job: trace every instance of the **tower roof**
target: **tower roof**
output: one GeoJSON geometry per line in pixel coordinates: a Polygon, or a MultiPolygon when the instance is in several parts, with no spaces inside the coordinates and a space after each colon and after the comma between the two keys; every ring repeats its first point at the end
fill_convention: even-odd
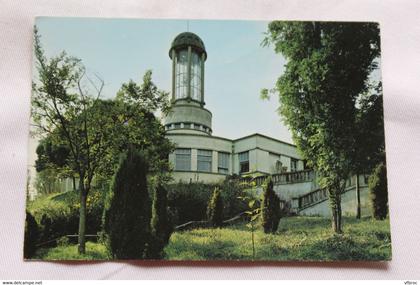
{"type": "Polygon", "coordinates": [[[176,51],[191,46],[192,48],[200,53],[204,53],[206,59],[207,55],[204,44],[200,37],[193,33],[189,32],[183,32],[176,36],[174,40],[172,42],[171,47],[169,51],[169,55],[171,59],[172,57],[172,50],[175,49],[176,51]]]}

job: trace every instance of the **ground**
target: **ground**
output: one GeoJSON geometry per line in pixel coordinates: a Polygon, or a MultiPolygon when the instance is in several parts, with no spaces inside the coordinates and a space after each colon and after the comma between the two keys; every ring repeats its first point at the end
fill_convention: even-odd
{"type": "MultiPolygon", "coordinates": [[[[289,217],[281,220],[278,232],[274,234],[264,234],[260,228],[255,233],[255,260],[322,260],[326,261],[339,260],[391,260],[391,246],[389,220],[377,221],[370,218],[365,218],[359,221],[354,218],[344,218],[344,235],[334,235],[331,230],[331,223],[329,219],[318,217],[289,217]]],[[[244,223],[229,227],[218,229],[198,229],[176,232],[172,235],[169,243],[165,249],[165,259],[172,260],[253,260],[251,233],[244,223]]],[[[36,258],[54,260],[62,259],[66,260],[77,259],[108,259],[104,245],[95,243],[87,242],[87,254],[83,256],[78,256],[76,245],[61,246],[51,249],[42,249],[37,252],[36,258]]]]}

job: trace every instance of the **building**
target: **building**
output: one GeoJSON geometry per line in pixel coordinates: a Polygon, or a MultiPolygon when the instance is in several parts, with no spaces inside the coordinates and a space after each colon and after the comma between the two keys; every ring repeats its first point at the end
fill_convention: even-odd
{"type": "MultiPolygon", "coordinates": [[[[166,135],[176,146],[175,151],[170,155],[169,160],[174,166],[173,177],[175,181],[190,182],[203,182],[208,183],[222,181],[226,176],[234,174],[247,177],[253,176],[259,188],[265,176],[272,175],[276,192],[282,200],[290,206],[291,210],[297,213],[312,215],[330,216],[328,202],[327,193],[317,185],[314,171],[305,168],[305,163],[298,154],[296,146],[279,140],[256,133],[233,140],[213,135],[211,111],[205,108],[205,62],[207,58],[207,52],[203,42],[195,33],[185,32],[175,37],[169,51],[169,56],[172,61],[172,110],[164,119],[166,135]]],[[[348,187],[343,196],[343,214],[352,214],[356,211],[355,176],[348,180],[348,187]]],[[[368,209],[368,195],[365,176],[359,178],[362,201],[362,210],[364,214],[368,209]]]]}
{"type": "Polygon", "coordinates": [[[172,61],[172,112],[165,117],[164,121],[167,137],[175,143],[177,147],[174,153],[169,157],[174,166],[174,180],[213,182],[223,179],[228,175],[236,174],[241,175],[265,175],[304,170],[304,163],[299,156],[294,145],[259,134],[254,134],[233,140],[212,135],[212,112],[205,108],[205,94],[204,89],[205,79],[205,62],[208,56],[203,42],[196,34],[186,32],[178,35],[173,41],[168,55],[172,61]]]}

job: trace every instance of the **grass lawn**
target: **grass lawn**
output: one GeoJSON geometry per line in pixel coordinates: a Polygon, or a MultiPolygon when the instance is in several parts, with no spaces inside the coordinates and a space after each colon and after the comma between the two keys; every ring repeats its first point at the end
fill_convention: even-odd
{"type": "MultiPolygon", "coordinates": [[[[318,217],[290,217],[281,219],[278,232],[274,234],[264,234],[260,228],[255,233],[256,260],[304,260],[308,261],[357,260],[391,260],[391,245],[389,225],[389,220],[377,221],[366,217],[360,221],[353,218],[344,218],[344,235],[334,235],[331,230],[331,223],[329,219],[318,217]]],[[[244,223],[220,229],[197,229],[173,233],[169,243],[165,249],[165,259],[170,260],[252,260],[252,250],[251,233],[244,223]]],[[[87,242],[87,254],[81,256],[77,255],[77,245],[60,246],[55,248],[38,250],[35,259],[56,260],[98,260],[109,259],[105,247],[101,244],[87,242]]]]}
{"type": "MultiPolygon", "coordinates": [[[[361,221],[351,218],[344,218],[344,235],[334,235],[331,230],[331,223],[329,219],[318,217],[289,217],[281,220],[278,232],[274,234],[264,234],[260,228],[255,233],[256,260],[304,260],[308,261],[355,260],[391,260],[391,245],[389,225],[389,220],[381,221],[366,218],[361,221]]],[[[166,259],[171,260],[252,260],[252,249],[251,232],[242,224],[228,228],[216,229],[198,229],[182,232],[177,232],[172,235],[169,245],[165,249],[166,259]]]]}
{"type": "Polygon", "coordinates": [[[103,244],[91,242],[86,242],[86,253],[80,256],[78,253],[77,245],[73,245],[58,246],[54,248],[43,248],[37,251],[33,259],[54,260],[104,260],[109,259],[106,248],[103,244]]]}

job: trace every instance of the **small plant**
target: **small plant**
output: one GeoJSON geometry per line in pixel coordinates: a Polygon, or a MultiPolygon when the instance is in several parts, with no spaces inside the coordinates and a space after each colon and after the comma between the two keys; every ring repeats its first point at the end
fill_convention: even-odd
{"type": "MultiPolygon", "coordinates": [[[[248,210],[244,212],[248,217],[248,221],[249,221],[246,225],[250,230],[251,231],[252,253],[253,259],[254,261],[256,256],[255,241],[255,234],[256,224],[261,215],[260,199],[256,198],[251,195],[247,195],[245,196],[239,196],[238,198],[243,201],[247,202],[248,208],[248,210]]],[[[251,182],[251,186],[255,187],[255,182],[251,182]]]]}
{"type": "Polygon", "coordinates": [[[373,214],[374,218],[378,220],[382,220],[386,218],[388,211],[388,198],[387,183],[386,166],[382,163],[377,166],[372,174],[369,178],[368,186],[369,186],[372,203],[373,210],[373,214]]]}
{"type": "Polygon", "coordinates": [[[60,246],[67,246],[69,243],[69,238],[66,236],[64,236],[60,238],[57,241],[57,245],[60,246]]]}
{"type": "Polygon", "coordinates": [[[221,227],[223,223],[223,201],[221,195],[220,189],[216,187],[211,198],[208,204],[207,213],[208,220],[211,226],[216,227],[221,227]]]}
{"type": "Polygon", "coordinates": [[[276,194],[273,189],[273,183],[270,176],[265,180],[264,186],[263,199],[261,204],[261,208],[262,224],[265,233],[274,233],[277,231],[279,223],[281,217],[280,200],[276,194]]]}

